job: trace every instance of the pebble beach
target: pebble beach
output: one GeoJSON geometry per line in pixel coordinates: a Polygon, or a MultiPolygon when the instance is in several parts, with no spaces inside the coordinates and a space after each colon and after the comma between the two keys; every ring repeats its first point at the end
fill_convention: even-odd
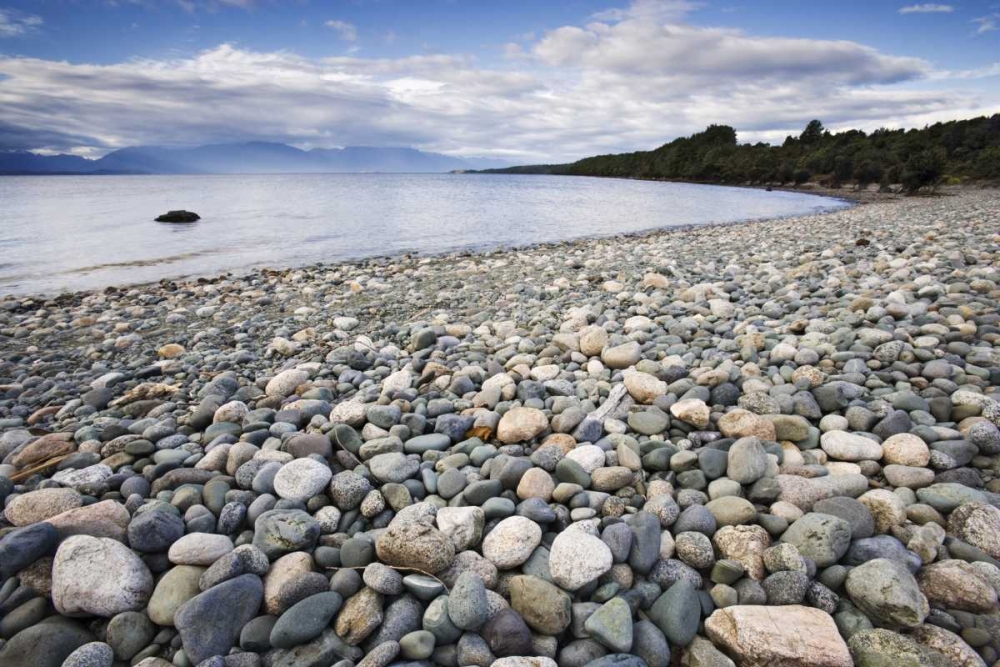
{"type": "Polygon", "coordinates": [[[1000,196],[993,190],[964,189],[936,197],[877,198],[827,214],[430,257],[406,256],[172,281],[50,296],[0,296],[0,664],[4,667],[466,667],[974,667],[1000,664],[1000,196]]]}

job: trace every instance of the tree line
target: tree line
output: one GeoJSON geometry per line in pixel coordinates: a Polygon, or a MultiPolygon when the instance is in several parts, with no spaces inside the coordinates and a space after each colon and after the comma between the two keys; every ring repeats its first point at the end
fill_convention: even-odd
{"type": "Polygon", "coordinates": [[[787,137],[781,145],[738,143],[735,128],[723,125],[711,125],[705,131],[674,140],[650,151],[595,156],[567,164],[525,166],[485,171],[489,173],[540,173],[672,180],[711,183],[744,184],[800,184],[815,182],[828,187],[867,187],[875,183],[885,188],[899,184],[910,193],[945,182],[1000,181],[1000,113],[992,116],[934,124],[920,129],[879,129],[869,134],[859,130],[830,133],[819,120],[812,120],[800,135],[787,137]]]}

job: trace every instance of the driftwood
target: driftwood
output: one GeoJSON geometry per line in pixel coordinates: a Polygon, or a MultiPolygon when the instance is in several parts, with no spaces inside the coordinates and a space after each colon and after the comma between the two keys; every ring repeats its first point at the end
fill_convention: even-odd
{"type": "Polygon", "coordinates": [[[58,463],[67,458],[71,454],[64,454],[50,459],[40,464],[34,465],[27,469],[10,476],[11,481],[15,482],[19,482],[38,472],[40,472],[58,463]]]}

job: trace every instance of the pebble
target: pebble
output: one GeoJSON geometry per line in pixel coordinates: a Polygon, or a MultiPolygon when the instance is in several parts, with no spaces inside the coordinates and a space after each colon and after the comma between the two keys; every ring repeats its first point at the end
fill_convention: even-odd
{"type": "Polygon", "coordinates": [[[542,537],[542,531],[539,525],[527,518],[515,516],[504,519],[493,528],[485,538],[482,545],[483,555],[499,569],[503,570],[513,568],[525,562],[534,550],[540,544],[542,537]]]}
{"type": "Polygon", "coordinates": [[[332,473],[328,465],[310,458],[301,458],[289,462],[281,466],[273,480],[273,488],[279,497],[294,501],[303,502],[319,494],[328,484],[332,477],[332,473]]]}
{"type": "Polygon", "coordinates": [[[294,604],[278,618],[269,635],[269,643],[271,647],[289,649],[306,643],[319,636],[342,606],[343,600],[339,594],[331,591],[310,596],[294,604]]]}
{"type": "Polygon", "coordinates": [[[144,609],[153,591],[153,578],[147,566],[127,547],[112,539],[79,535],[69,537],[61,543],[56,553],[52,569],[52,599],[57,611],[65,615],[88,614],[109,618],[121,612],[144,609]]]}
{"type": "Polygon", "coordinates": [[[213,656],[226,654],[229,648],[235,644],[243,627],[255,616],[263,598],[263,586],[259,576],[246,574],[217,585],[197,595],[186,602],[175,612],[174,621],[189,659],[196,664],[213,656]]]}
{"type": "Polygon", "coordinates": [[[921,625],[929,612],[929,605],[916,580],[907,568],[898,561],[882,558],[878,558],[868,561],[851,570],[846,581],[846,590],[852,602],[874,620],[891,627],[904,628],[913,628],[921,625]]]}

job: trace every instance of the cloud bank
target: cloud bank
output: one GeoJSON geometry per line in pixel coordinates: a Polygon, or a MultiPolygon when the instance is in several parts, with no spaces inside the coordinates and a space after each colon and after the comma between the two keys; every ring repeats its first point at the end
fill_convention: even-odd
{"type": "Polygon", "coordinates": [[[925,4],[918,4],[901,7],[898,11],[901,14],[928,13],[952,13],[954,9],[953,5],[924,3],[925,4]]]}
{"type": "MultiPolygon", "coordinates": [[[[685,25],[680,16],[696,5],[690,2],[643,2],[592,18],[585,26],[562,26],[506,47],[508,57],[489,67],[466,55],[426,55],[387,59],[354,57],[307,58],[288,51],[261,52],[226,43],[190,56],[99,65],[0,56],[0,149],[23,148],[97,155],[128,144],[182,145],[249,140],[285,141],[303,147],[357,145],[400,145],[463,156],[492,156],[523,162],[568,160],[599,153],[647,149],[715,122],[735,125],[742,141],[779,141],[815,116],[831,128],[919,125],[937,120],[989,112],[988,100],[960,89],[930,90],[922,82],[942,80],[929,63],[918,58],[892,56],[856,42],[757,36],[733,29],[685,25]]],[[[328,26],[349,42],[358,38],[353,26],[333,19],[328,26]]],[[[997,75],[994,67],[963,80],[997,75]]]]}

